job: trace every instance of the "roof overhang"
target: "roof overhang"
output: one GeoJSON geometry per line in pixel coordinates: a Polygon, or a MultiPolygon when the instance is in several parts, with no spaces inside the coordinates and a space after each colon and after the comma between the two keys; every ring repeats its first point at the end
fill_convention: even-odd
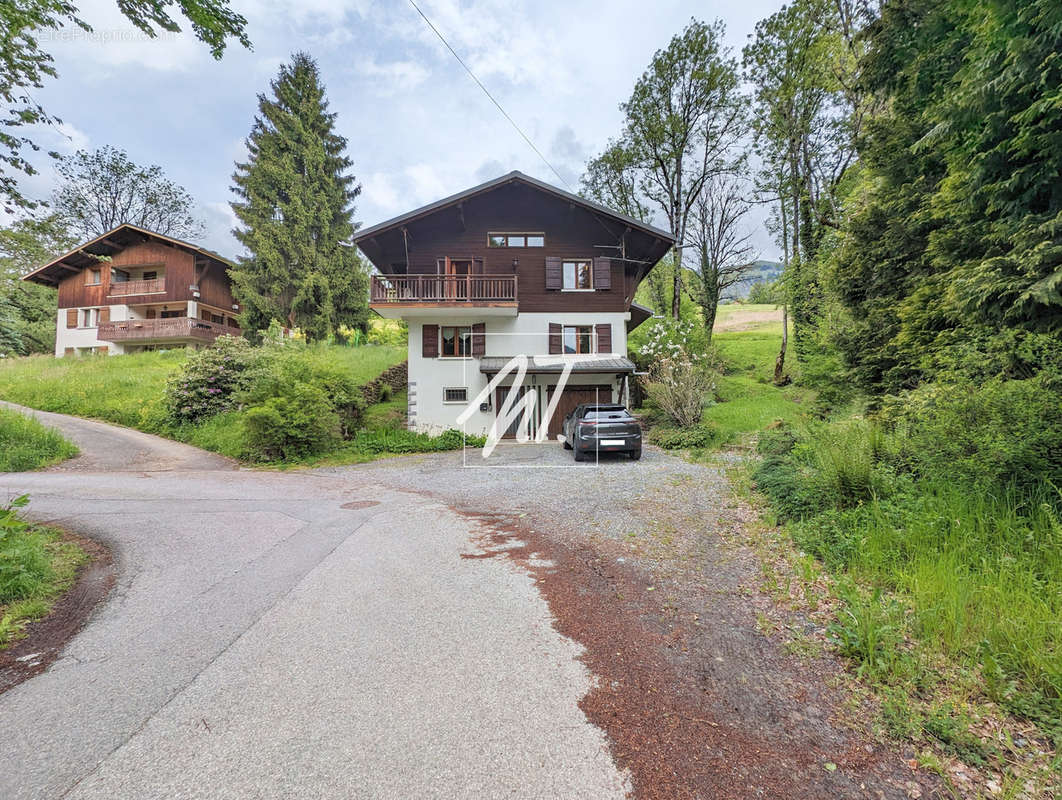
{"type": "MultiPolygon", "coordinates": [[[[633,373],[637,367],[626,357],[608,355],[596,356],[574,356],[540,355],[528,357],[527,374],[560,374],[570,363],[572,373],[633,373]]],[[[480,372],[487,374],[496,374],[503,371],[515,356],[492,356],[480,358],[480,372]]]]}
{"type": "Polygon", "coordinates": [[[235,266],[233,262],[213,252],[187,242],[127,223],[123,224],[81,245],[23,276],[23,280],[54,287],[64,278],[88,267],[105,263],[107,258],[133,245],[150,240],[159,241],[213,261],[227,267],[235,266]]]}

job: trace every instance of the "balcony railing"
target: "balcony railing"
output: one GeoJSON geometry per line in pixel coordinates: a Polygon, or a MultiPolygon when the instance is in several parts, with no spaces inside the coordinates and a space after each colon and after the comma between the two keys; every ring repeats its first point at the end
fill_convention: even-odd
{"type": "Polygon", "coordinates": [[[165,292],[165,279],[163,278],[149,280],[136,280],[120,282],[112,282],[108,291],[109,296],[127,296],[165,292]]]}
{"type": "Polygon", "coordinates": [[[373,275],[371,286],[371,302],[375,304],[434,303],[466,302],[471,303],[517,303],[517,275],[437,275],[425,274],[420,275],[373,275]]]}
{"type": "Polygon", "coordinates": [[[225,334],[236,336],[242,334],[240,329],[203,320],[186,317],[177,318],[112,321],[99,324],[97,334],[99,340],[117,342],[134,340],[191,339],[210,342],[225,334]]]}

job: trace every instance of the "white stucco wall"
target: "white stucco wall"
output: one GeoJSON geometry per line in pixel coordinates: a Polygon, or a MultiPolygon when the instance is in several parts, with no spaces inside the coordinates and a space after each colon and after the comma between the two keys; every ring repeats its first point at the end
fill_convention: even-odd
{"type": "MultiPolygon", "coordinates": [[[[97,328],[66,328],[67,308],[58,309],[56,320],[56,339],[55,354],[58,358],[63,356],[67,348],[80,349],[98,347],[107,347],[109,356],[124,353],[123,345],[97,339],[97,328]]],[[[124,305],[111,305],[110,310],[110,319],[114,321],[120,321],[130,318],[126,315],[128,307],[124,305]]],[[[81,309],[79,309],[79,321],[81,309]]]]}
{"type": "MultiPolygon", "coordinates": [[[[491,411],[476,411],[465,425],[459,426],[456,419],[468,403],[445,403],[444,388],[466,388],[469,403],[488,385],[487,377],[480,372],[479,358],[423,358],[422,353],[422,330],[424,324],[459,325],[485,324],[485,356],[547,355],[549,323],[568,325],[595,325],[607,323],[612,324],[612,355],[626,356],[626,324],[630,314],[620,312],[606,314],[552,313],[526,313],[511,317],[477,317],[472,314],[465,318],[419,316],[408,321],[409,404],[408,408],[410,425],[415,430],[436,433],[449,428],[459,428],[469,433],[484,434],[489,430],[496,416],[495,399],[491,398],[491,411]]],[[[607,385],[612,387],[610,400],[618,400],[618,384],[614,373],[601,374],[573,373],[569,381],[573,385],[607,385]]],[[[545,386],[556,384],[557,375],[527,375],[525,385],[541,387],[539,402],[544,410],[546,400],[545,386]]],[[[577,361],[587,357],[575,355],[567,357],[577,361]]],[[[503,382],[511,386],[511,378],[503,382]]]]}

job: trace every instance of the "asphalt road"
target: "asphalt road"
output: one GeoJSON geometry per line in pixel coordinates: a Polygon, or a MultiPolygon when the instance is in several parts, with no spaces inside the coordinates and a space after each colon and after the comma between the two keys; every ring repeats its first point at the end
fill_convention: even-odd
{"type": "Polygon", "coordinates": [[[80,445],[83,456],[49,472],[0,475],[0,499],[28,491],[30,516],[99,539],[115,551],[118,581],[114,590],[50,669],[0,696],[0,798],[585,798],[622,798],[629,783],[609,757],[607,741],[577,707],[591,683],[575,643],[558,635],[532,578],[506,560],[461,558],[477,551],[477,525],[431,497],[373,482],[373,472],[333,475],[248,471],[210,454],[140,433],[56,415],[38,414],[80,445]]]}

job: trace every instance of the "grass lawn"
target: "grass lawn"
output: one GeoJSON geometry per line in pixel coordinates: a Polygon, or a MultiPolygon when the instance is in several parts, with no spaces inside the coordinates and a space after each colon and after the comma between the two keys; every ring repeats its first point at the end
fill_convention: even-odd
{"type": "Polygon", "coordinates": [[[46,615],[60,595],[73,583],[78,568],[86,559],[86,554],[76,543],[65,540],[59,531],[26,523],[17,517],[17,507],[25,503],[15,500],[14,507],[0,508],[0,651],[19,637],[27,624],[46,615]]]}
{"type": "Polygon", "coordinates": [[[39,469],[62,461],[77,455],[78,448],[63,437],[58,432],[43,425],[39,422],[18,412],[0,408],[0,472],[19,472],[39,469]]]}
{"type": "MultiPolygon", "coordinates": [[[[187,356],[184,349],[113,356],[93,356],[59,359],[43,356],[7,360],[0,363],[0,398],[37,409],[102,420],[183,441],[208,450],[237,458],[241,457],[244,447],[241,412],[233,411],[212,417],[197,425],[175,426],[167,421],[163,405],[164,392],[168,381],[181,367],[187,356]]],[[[370,382],[391,366],[402,362],[406,356],[405,346],[373,345],[359,347],[323,346],[326,358],[359,385],[370,382]]],[[[397,397],[367,411],[367,420],[373,423],[404,409],[404,393],[400,402],[397,397]]]]}

